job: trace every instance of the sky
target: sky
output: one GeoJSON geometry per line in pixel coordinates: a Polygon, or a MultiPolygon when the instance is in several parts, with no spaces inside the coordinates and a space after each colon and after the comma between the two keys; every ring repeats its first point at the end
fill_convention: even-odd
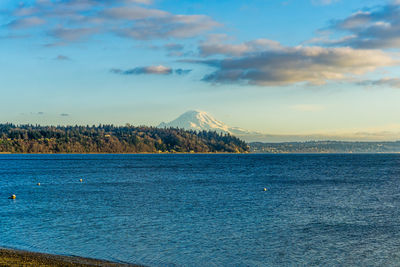
{"type": "Polygon", "coordinates": [[[195,0],[1,0],[0,5],[0,123],[55,125],[115,124],[150,125],[155,126],[164,121],[171,121],[187,110],[203,110],[229,125],[273,135],[337,136],[355,140],[398,140],[400,135],[400,0],[221,0],[217,1],[195,0]]]}

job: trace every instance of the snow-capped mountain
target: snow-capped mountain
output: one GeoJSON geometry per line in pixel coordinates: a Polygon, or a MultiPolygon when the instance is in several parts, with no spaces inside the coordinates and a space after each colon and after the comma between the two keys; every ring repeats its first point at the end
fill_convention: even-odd
{"type": "Polygon", "coordinates": [[[200,130],[215,131],[221,133],[228,133],[234,135],[241,135],[252,134],[254,133],[237,127],[230,127],[224,123],[214,118],[206,112],[202,111],[192,110],[186,112],[180,116],[176,119],[168,123],[163,122],[157,127],[162,128],[167,128],[172,127],[177,128],[181,128],[189,130],[193,130],[202,131],[200,130]]]}

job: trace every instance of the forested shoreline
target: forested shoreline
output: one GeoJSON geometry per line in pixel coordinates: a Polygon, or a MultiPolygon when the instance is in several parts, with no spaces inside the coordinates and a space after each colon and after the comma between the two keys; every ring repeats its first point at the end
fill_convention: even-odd
{"type": "Polygon", "coordinates": [[[0,153],[219,153],[244,153],[249,151],[247,144],[238,138],[230,135],[207,131],[189,131],[181,129],[171,128],[159,128],[143,126],[136,127],[131,125],[121,126],[108,125],[88,126],[50,126],[28,125],[16,125],[15,124],[0,124],[0,153]]]}

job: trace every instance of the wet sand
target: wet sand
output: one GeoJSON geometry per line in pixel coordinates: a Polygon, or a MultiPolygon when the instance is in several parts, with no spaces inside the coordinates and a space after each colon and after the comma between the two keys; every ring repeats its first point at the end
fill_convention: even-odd
{"type": "Polygon", "coordinates": [[[74,266],[111,266],[109,267],[118,266],[140,266],[137,265],[118,263],[94,259],[71,256],[54,255],[50,254],[39,253],[17,250],[0,248],[0,266],[67,266],[65,267],[74,266]]]}

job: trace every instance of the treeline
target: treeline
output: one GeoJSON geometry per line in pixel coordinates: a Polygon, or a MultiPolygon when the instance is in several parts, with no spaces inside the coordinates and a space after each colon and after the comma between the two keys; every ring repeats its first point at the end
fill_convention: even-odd
{"type": "Polygon", "coordinates": [[[27,125],[0,124],[0,153],[103,153],[139,153],[186,152],[199,153],[218,152],[239,153],[248,152],[248,145],[243,141],[230,135],[206,131],[187,131],[182,129],[170,128],[163,129],[159,128],[142,126],[136,127],[128,125],[124,126],[103,125],[95,126],[49,126],[27,125]]]}
{"type": "Polygon", "coordinates": [[[400,141],[392,142],[356,142],[334,141],[311,141],[307,142],[296,142],[274,143],[261,143],[259,142],[249,143],[251,152],[262,153],[395,153],[400,152],[400,141]]]}

